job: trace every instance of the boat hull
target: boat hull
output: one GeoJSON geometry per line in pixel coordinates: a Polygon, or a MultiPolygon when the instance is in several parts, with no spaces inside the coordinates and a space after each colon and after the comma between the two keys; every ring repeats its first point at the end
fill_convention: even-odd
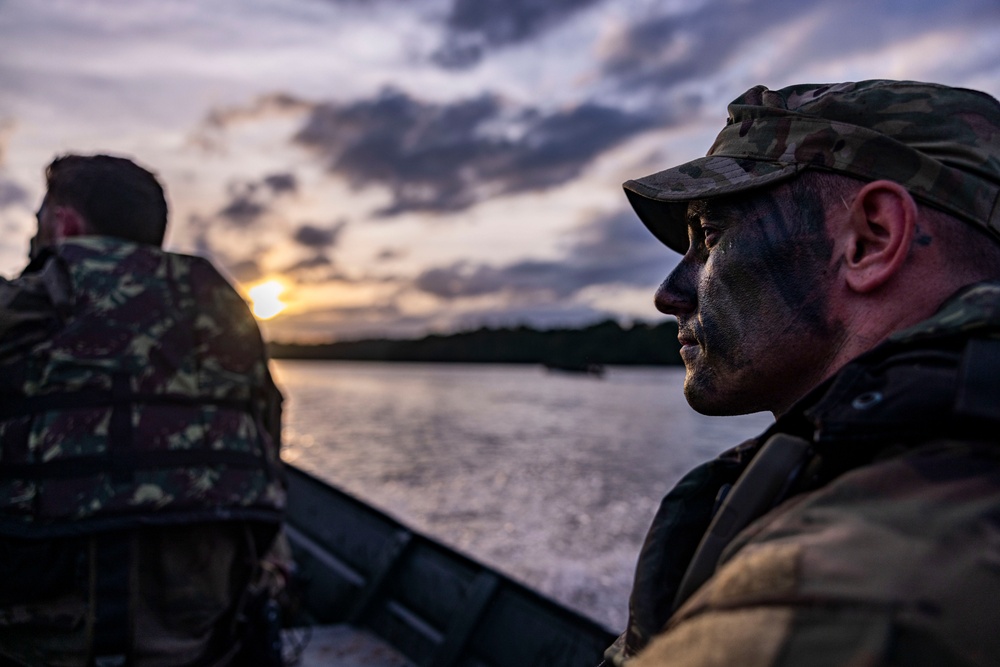
{"type": "Polygon", "coordinates": [[[307,623],[322,625],[347,623],[377,634],[419,667],[524,667],[530,665],[592,667],[600,662],[603,651],[615,637],[604,627],[496,571],[428,537],[412,531],[397,520],[294,466],[286,466],[289,482],[287,532],[304,586],[303,609],[307,623]]]}

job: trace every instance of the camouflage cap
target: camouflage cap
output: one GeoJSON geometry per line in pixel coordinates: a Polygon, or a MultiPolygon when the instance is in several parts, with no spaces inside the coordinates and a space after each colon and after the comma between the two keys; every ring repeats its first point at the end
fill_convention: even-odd
{"type": "Polygon", "coordinates": [[[918,200],[989,230],[1000,242],[1000,102],[979,91],[908,81],[873,80],[840,84],[801,84],[773,91],[763,86],[753,87],[730,104],[728,121],[705,157],[624,184],[627,197],[641,220],[660,241],[682,253],[687,250],[686,202],[738,193],[788,180],[807,168],[838,172],[868,181],[886,179],[901,183],[918,200]]]}

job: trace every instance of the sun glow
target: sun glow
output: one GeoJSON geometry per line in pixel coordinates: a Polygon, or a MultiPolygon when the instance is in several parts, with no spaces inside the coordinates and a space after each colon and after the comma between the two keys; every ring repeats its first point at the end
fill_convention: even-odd
{"type": "Polygon", "coordinates": [[[284,285],[279,280],[269,280],[246,290],[252,302],[252,312],[259,319],[266,320],[275,316],[286,308],[286,304],[280,299],[280,295],[285,291],[284,285]]]}

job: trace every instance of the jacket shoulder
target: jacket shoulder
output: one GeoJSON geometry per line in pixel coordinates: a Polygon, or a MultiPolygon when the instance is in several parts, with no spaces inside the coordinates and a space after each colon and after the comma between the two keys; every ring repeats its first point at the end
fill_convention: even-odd
{"type": "Polygon", "coordinates": [[[992,445],[940,440],[903,455],[854,470],[816,491],[794,497],[750,526],[729,548],[718,571],[675,615],[665,632],[635,661],[636,666],[661,664],[660,658],[670,655],[675,664],[709,665],[712,655],[746,655],[746,665],[866,664],[981,665],[977,656],[1000,656],[1000,638],[989,626],[1000,611],[1000,572],[993,564],[1000,556],[994,518],[1000,510],[1000,462],[992,445]]]}

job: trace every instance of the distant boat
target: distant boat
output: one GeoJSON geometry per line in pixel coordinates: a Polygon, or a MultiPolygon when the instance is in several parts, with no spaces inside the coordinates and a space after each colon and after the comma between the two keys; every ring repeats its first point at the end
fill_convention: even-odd
{"type": "Polygon", "coordinates": [[[606,370],[603,364],[584,362],[580,363],[564,362],[547,362],[543,364],[547,371],[554,372],[584,374],[594,377],[600,378],[605,375],[606,370]]]}
{"type": "Polygon", "coordinates": [[[456,667],[474,665],[497,667],[521,667],[544,664],[565,667],[592,667],[600,662],[604,650],[616,635],[594,621],[432,539],[416,533],[389,516],[309,474],[286,463],[289,488],[286,530],[304,586],[304,623],[289,636],[307,635],[316,640],[306,650],[299,667],[314,665],[407,665],[411,667],[456,667]],[[400,659],[390,660],[385,649],[394,651],[400,659]],[[375,655],[366,662],[360,659],[363,653],[375,655]],[[377,642],[373,648],[365,636],[377,642]]]}

